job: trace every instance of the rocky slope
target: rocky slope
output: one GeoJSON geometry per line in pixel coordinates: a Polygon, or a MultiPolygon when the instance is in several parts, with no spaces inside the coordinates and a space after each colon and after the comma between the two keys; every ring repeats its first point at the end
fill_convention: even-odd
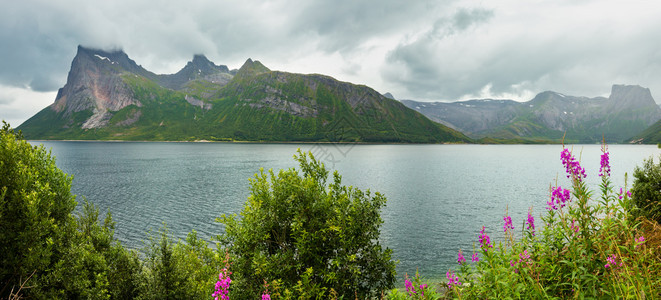
{"type": "Polygon", "coordinates": [[[551,91],[543,92],[528,102],[517,102],[509,100],[474,100],[450,103],[437,102],[431,103],[418,102],[406,100],[402,101],[405,105],[426,115],[431,119],[458,130],[474,138],[490,137],[494,138],[560,141],[564,135],[568,141],[586,143],[599,142],[603,137],[609,142],[622,142],[640,132],[661,118],[661,110],[652,97],[649,89],[631,85],[613,85],[609,98],[599,97],[591,98],[570,96],[551,91]]]}
{"type": "Polygon", "coordinates": [[[80,47],[72,63],[67,83],[59,92],[55,102],[18,127],[28,139],[101,139],[124,140],[233,140],[258,141],[399,142],[418,142],[429,143],[470,141],[463,134],[436,123],[396,101],[385,97],[368,87],[339,81],[323,75],[306,75],[272,71],[259,62],[248,59],[240,69],[231,71],[225,66],[216,65],[201,55],[197,55],[178,73],[167,75],[157,75],[142,68],[121,51],[108,52],[80,47]]]}

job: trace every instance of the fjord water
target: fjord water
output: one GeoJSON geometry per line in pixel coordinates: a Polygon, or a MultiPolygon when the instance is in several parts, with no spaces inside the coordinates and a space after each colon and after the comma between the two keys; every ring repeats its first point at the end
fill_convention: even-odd
{"type": "MultiPolygon", "coordinates": [[[[441,277],[448,268],[456,266],[457,250],[461,249],[470,255],[482,226],[486,226],[488,234],[495,240],[503,239],[502,219],[507,208],[512,217],[516,233],[521,230],[529,207],[533,207],[534,216],[538,224],[545,209],[550,183],[570,187],[559,158],[562,145],[357,145],[206,143],[110,142],[49,142],[42,142],[56,158],[58,167],[74,177],[72,190],[79,202],[85,197],[99,207],[103,215],[110,210],[116,223],[115,236],[126,246],[137,249],[144,247],[149,231],[155,232],[165,223],[173,236],[182,239],[193,229],[206,240],[222,232],[224,228],[213,220],[224,213],[240,213],[249,193],[249,180],[260,168],[276,170],[298,166],[292,158],[298,148],[312,152],[329,168],[339,170],[344,184],[384,194],[389,199],[382,213],[381,243],[394,251],[393,257],[400,261],[397,268],[399,279],[418,270],[425,277],[441,277]]],[[[609,145],[612,177],[618,191],[624,184],[624,173],[629,172],[631,185],[633,168],[651,156],[657,157],[661,152],[656,146],[636,145],[609,145]]],[[[600,145],[575,145],[572,149],[588,172],[588,182],[594,190],[598,186],[600,145]]]]}

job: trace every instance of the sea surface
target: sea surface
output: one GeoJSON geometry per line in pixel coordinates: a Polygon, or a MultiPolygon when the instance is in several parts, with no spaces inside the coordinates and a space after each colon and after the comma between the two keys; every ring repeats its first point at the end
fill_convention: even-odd
{"type": "MultiPolygon", "coordinates": [[[[549,186],[558,184],[569,188],[560,159],[561,145],[376,145],[205,143],[115,142],[89,142],[31,141],[52,149],[58,167],[74,177],[72,190],[81,204],[83,196],[99,207],[103,216],[109,210],[116,222],[115,236],[125,245],[138,250],[146,246],[151,231],[154,235],[165,223],[173,237],[183,239],[192,230],[196,230],[201,238],[208,240],[223,232],[223,226],[214,220],[222,214],[240,213],[249,193],[249,179],[262,168],[276,170],[297,167],[293,157],[298,148],[311,152],[329,168],[340,172],[344,184],[385,194],[389,202],[382,212],[381,243],[393,250],[399,277],[419,271],[421,275],[431,278],[443,277],[448,268],[456,268],[457,250],[462,249],[469,257],[477,241],[479,230],[485,225],[492,239],[503,239],[502,222],[506,211],[512,216],[516,233],[521,231],[530,206],[539,223],[549,197],[549,186]]],[[[650,157],[658,158],[661,151],[656,145],[609,145],[613,181],[618,189],[625,184],[625,172],[629,174],[629,186],[633,183],[632,171],[650,157]]],[[[588,182],[598,196],[600,145],[569,145],[588,172],[588,182]]]]}

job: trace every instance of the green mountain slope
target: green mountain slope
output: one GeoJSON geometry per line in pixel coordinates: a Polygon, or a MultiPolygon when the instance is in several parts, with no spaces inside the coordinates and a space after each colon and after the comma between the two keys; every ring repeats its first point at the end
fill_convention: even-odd
{"type": "Polygon", "coordinates": [[[661,144],[661,119],[648,128],[629,140],[630,143],[655,144],[661,144]]]}
{"type": "MultiPolygon", "coordinates": [[[[330,77],[319,75],[305,75],[271,71],[260,63],[249,59],[233,76],[224,68],[213,65],[204,72],[200,68],[200,76],[192,76],[188,82],[182,83],[183,76],[176,77],[176,85],[163,86],[163,77],[144,72],[140,74],[112,65],[115,71],[109,71],[98,65],[94,65],[98,73],[103,71],[113,84],[109,86],[101,84],[86,72],[75,71],[85,84],[76,83],[71,74],[64,91],[86,91],[84,97],[74,93],[60,95],[54,104],[46,108],[18,127],[28,139],[133,140],[178,141],[206,140],[217,141],[376,142],[414,143],[470,142],[469,138],[456,131],[434,122],[394,100],[386,98],[371,88],[338,81],[330,77]],[[124,101],[114,105],[105,105],[105,98],[111,104],[118,91],[126,91],[121,96],[124,101]],[[69,99],[76,99],[77,103],[72,109],[69,99]],[[228,79],[219,81],[213,79],[228,79]]],[[[108,62],[94,58],[97,54],[89,55],[85,65],[108,62]]],[[[79,66],[72,65],[72,72],[79,66]]]]}
{"type": "Polygon", "coordinates": [[[661,110],[652,97],[650,90],[639,86],[613,85],[609,98],[599,97],[592,98],[571,96],[549,91],[540,93],[533,99],[527,102],[516,102],[509,100],[474,100],[450,103],[426,103],[407,100],[403,101],[407,106],[426,115],[433,120],[465,133],[473,138],[479,139],[483,138],[520,140],[528,142],[561,142],[564,136],[566,143],[599,143],[604,137],[608,143],[619,143],[640,132],[661,118],[661,110]]]}

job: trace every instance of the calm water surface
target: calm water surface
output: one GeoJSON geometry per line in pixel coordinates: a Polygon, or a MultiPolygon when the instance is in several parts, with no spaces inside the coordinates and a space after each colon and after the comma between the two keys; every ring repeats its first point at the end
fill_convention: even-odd
{"type": "MultiPolygon", "coordinates": [[[[223,232],[222,226],[213,220],[220,215],[240,212],[248,196],[249,179],[261,168],[278,170],[297,166],[292,157],[297,148],[312,152],[329,167],[338,170],[343,177],[344,184],[380,192],[388,198],[387,207],[382,211],[383,223],[380,242],[394,251],[394,258],[399,260],[398,277],[415,273],[416,267],[424,277],[441,277],[449,267],[456,267],[456,251],[461,248],[466,253],[471,252],[482,225],[486,226],[489,234],[496,239],[502,238],[502,218],[508,208],[517,231],[521,229],[529,207],[533,207],[536,219],[544,212],[550,183],[568,186],[560,160],[561,145],[353,145],[190,143],[79,142],[42,142],[57,159],[57,165],[65,172],[74,176],[72,192],[95,203],[103,211],[111,211],[116,222],[116,237],[125,245],[138,249],[144,246],[148,231],[155,231],[165,223],[173,235],[182,239],[194,228],[201,237],[206,239],[223,232]]],[[[617,187],[624,185],[624,172],[629,173],[646,158],[659,155],[661,151],[655,146],[625,145],[610,145],[612,176],[617,187]]],[[[588,181],[594,188],[598,184],[600,145],[578,145],[573,147],[588,172],[588,181]]]]}

